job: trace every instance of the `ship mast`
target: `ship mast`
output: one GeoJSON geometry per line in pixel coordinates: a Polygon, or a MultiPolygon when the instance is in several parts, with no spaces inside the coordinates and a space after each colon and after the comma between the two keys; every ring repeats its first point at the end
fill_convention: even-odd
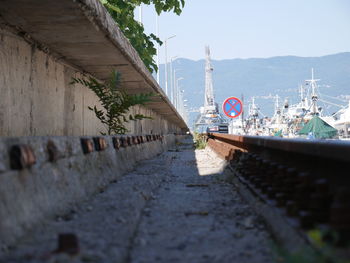
{"type": "Polygon", "coordinates": [[[205,91],[204,110],[207,112],[211,111],[215,111],[215,101],[213,89],[213,85],[212,76],[213,68],[211,63],[210,52],[209,46],[206,46],[205,49],[206,58],[205,73],[205,91]]]}
{"type": "Polygon", "coordinates": [[[300,85],[299,91],[300,93],[300,98],[302,106],[304,106],[305,99],[304,96],[304,89],[303,85],[300,85]]]}
{"type": "Polygon", "coordinates": [[[280,110],[279,101],[279,97],[277,94],[275,97],[275,115],[280,115],[281,111],[280,110]]]}
{"type": "Polygon", "coordinates": [[[312,67],[311,74],[312,72],[312,76],[311,80],[306,80],[306,83],[310,85],[311,87],[311,114],[314,115],[318,115],[319,113],[319,111],[317,105],[318,98],[317,91],[317,81],[321,80],[319,79],[314,79],[314,71],[312,67]]]}

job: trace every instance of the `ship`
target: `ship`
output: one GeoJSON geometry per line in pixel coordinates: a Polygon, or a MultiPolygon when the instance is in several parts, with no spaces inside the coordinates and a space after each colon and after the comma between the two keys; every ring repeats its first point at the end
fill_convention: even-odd
{"type": "MultiPolygon", "coordinates": [[[[287,98],[284,103],[280,103],[280,97],[277,95],[273,97],[275,101],[274,108],[274,115],[270,118],[259,115],[260,110],[252,97],[252,103],[249,105],[248,116],[245,120],[241,121],[243,124],[243,134],[251,135],[274,136],[278,136],[287,138],[306,137],[311,138],[350,139],[350,104],[346,107],[342,107],[339,111],[332,115],[324,115],[323,109],[318,103],[320,99],[319,90],[317,83],[320,79],[315,79],[313,69],[311,69],[311,79],[306,80],[304,85],[299,86],[299,96],[300,100],[298,103],[290,105],[287,98]]],[[[323,100],[322,101],[327,103],[327,101],[323,100]]]]}
{"type": "Polygon", "coordinates": [[[345,139],[350,140],[350,99],[346,107],[344,107],[332,115],[333,120],[330,121],[331,125],[335,127],[339,132],[339,138],[341,139],[345,139]]]}

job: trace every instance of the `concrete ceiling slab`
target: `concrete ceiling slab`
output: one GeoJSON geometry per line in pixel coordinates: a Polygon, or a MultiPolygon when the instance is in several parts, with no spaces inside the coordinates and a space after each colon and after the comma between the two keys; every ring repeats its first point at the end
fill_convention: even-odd
{"type": "Polygon", "coordinates": [[[111,70],[116,69],[122,73],[124,88],[129,93],[152,92],[158,94],[151,103],[147,103],[148,107],[165,116],[172,116],[166,118],[181,128],[187,129],[187,125],[173,106],[144,64],[135,50],[127,40],[105,8],[98,0],[0,0],[0,22],[15,29],[19,34],[28,36],[36,42],[44,46],[64,60],[82,70],[101,80],[105,80],[109,77],[111,70]]]}

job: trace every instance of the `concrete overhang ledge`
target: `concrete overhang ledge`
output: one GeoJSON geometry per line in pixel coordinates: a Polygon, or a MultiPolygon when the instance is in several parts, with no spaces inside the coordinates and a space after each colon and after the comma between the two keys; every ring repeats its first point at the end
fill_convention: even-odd
{"type": "Polygon", "coordinates": [[[161,98],[147,106],[159,114],[165,113],[164,118],[168,119],[168,113],[172,112],[175,117],[170,120],[184,130],[187,126],[142,61],[136,51],[131,45],[99,0],[0,0],[0,23],[15,30],[26,38],[38,44],[57,58],[75,67],[81,71],[89,74],[101,80],[106,80],[113,69],[122,73],[123,88],[129,93],[144,92],[156,92],[161,98]]]}

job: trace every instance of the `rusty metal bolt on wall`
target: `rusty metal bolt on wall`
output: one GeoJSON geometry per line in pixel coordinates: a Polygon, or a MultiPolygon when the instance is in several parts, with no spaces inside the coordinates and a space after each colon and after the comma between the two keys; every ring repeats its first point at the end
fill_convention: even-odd
{"type": "Polygon", "coordinates": [[[94,144],[92,140],[88,138],[81,138],[81,143],[82,149],[84,154],[86,154],[90,153],[94,151],[94,144]]]}
{"type": "Polygon", "coordinates": [[[127,148],[128,144],[126,138],[127,137],[122,136],[124,137],[120,137],[119,139],[121,144],[121,147],[125,148],[126,146],[127,148]]]}
{"type": "Polygon", "coordinates": [[[136,145],[140,143],[139,142],[138,136],[132,136],[133,145],[134,144],[136,145]]]}
{"type": "Polygon", "coordinates": [[[137,143],[140,144],[142,143],[141,136],[136,136],[137,143]]]}
{"type": "Polygon", "coordinates": [[[121,142],[119,138],[117,137],[113,137],[112,140],[114,148],[118,150],[121,146],[121,142]]]}
{"type": "Polygon", "coordinates": [[[22,169],[29,168],[36,163],[36,157],[32,148],[28,145],[22,144],[18,144],[20,145],[15,145],[10,148],[10,153],[9,151],[10,159],[10,165],[11,169],[21,170],[22,169]]]}
{"type": "Polygon", "coordinates": [[[57,147],[53,141],[49,140],[47,143],[46,148],[48,155],[48,161],[50,162],[54,162],[58,160],[61,156],[60,157],[60,153],[57,147]]]}
{"type": "Polygon", "coordinates": [[[133,145],[132,138],[131,136],[127,136],[126,139],[128,147],[129,146],[133,145]]]}
{"type": "Polygon", "coordinates": [[[93,140],[96,152],[97,151],[104,151],[108,146],[106,141],[105,138],[101,137],[93,137],[93,140]]]}
{"type": "Polygon", "coordinates": [[[119,138],[121,145],[122,148],[128,147],[127,146],[126,138],[123,136],[119,138]]]}

